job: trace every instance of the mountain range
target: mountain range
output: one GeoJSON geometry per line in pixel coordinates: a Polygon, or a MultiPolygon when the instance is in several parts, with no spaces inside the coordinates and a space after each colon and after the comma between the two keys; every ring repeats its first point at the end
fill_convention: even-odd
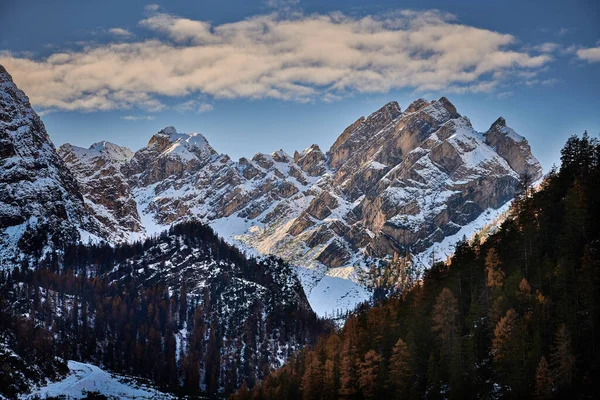
{"type": "Polygon", "coordinates": [[[0,114],[0,251],[6,264],[22,262],[30,254],[40,258],[62,242],[88,242],[129,243],[159,234],[174,224],[194,219],[210,225],[221,237],[252,255],[272,254],[295,266],[312,306],[320,315],[351,308],[371,295],[360,281],[359,271],[394,254],[410,252],[423,267],[450,254],[453,247],[441,244],[473,229],[472,223],[492,220],[519,189],[522,179],[531,182],[541,178],[542,169],[524,138],[508,127],[504,118],[498,118],[486,132],[477,132],[446,97],[431,101],[416,100],[403,111],[395,101],[349,125],[325,153],[316,144],[290,155],[281,150],[235,161],[214,149],[200,133],[181,133],[169,126],[152,135],[147,145],[136,152],[109,142],[98,142],[86,149],[65,143],[57,151],[26,97],[12,82],[9,74],[2,68],[0,76],[2,87],[0,114]]]}

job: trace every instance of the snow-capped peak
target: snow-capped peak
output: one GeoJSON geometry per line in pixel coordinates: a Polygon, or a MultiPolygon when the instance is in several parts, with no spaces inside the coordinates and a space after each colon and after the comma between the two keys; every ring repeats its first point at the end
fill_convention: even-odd
{"type": "Polygon", "coordinates": [[[69,152],[72,152],[81,162],[92,161],[97,158],[100,158],[109,162],[123,163],[128,161],[133,157],[134,153],[129,148],[121,146],[106,141],[103,141],[92,144],[88,149],[69,144],[65,144],[60,147],[58,151],[62,158],[69,152]]]}
{"type": "Polygon", "coordinates": [[[176,157],[183,161],[199,160],[204,161],[210,156],[216,152],[209,144],[206,138],[200,133],[178,133],[175,127],[169,126],[161,130],[151,138],[146,149],[150,149],[160,152],[159,157],[176,157]]]}

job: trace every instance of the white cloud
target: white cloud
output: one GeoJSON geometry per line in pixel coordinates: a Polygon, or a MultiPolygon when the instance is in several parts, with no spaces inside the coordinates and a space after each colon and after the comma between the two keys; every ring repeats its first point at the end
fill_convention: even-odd
{"type": "Polygon", "coordinates": [[[146,6],[145,7],[145,11],[150,13],[155,12],[159,10],[159,5],[155,4],[150,4],[146,6]]]}
{"type": "Polygon", "coordinates": [[[175,111],[182,113],[187,112],[194,111],[200,113],[211,111],[214,109],[213,105],[203,102],[202,103],[195,100],[188,100],[188,101],[178,104],[173,107],[175,111]]]}
{"type": "Polygon", "coordinates": [[[545,86],[553,86],[560,82],[560,80],[555,78],[550,78],[542,81],[541,84],[545,86]]]}
{"type": "Polygon", "coordinates": [[[538,52],[545,53],[551,53],[556,51],[560,49],[561,47],[559,44],[551,42],[547,42],[539,45],[533,46],[532,49],[538,52]]]}
{"type": "Polygon", "coordinates": [[[198,113],[202,113],[212,111],[214,108],[214,106],[208,103],[203,103],[198,106],[197,111],[198,113]]]}
{"type": "Polygon", "coordinates": [[[284,16],[280,13],[258,16],[236,22],[218,25],[159,12],[157,7],[147,7],[148,17],[139,23],[155,34],[155,38],[142,41],[89,45],[77,50],[57,52],[42,60],[5,52],[0,54],[0,62],[10,71],[18,85],[27,92],[36,107],[69,110],[103,110],[138,107],[151,111],[163,109],[160,97],[181,97],[191,95],[207,95],[218,98],[271,98],[297,101],[330,100],[357,93],[380,93],[395,89],[410,88],[418,91],[485,92],[493,90],[503,78],[503,72],[536,71],[552,60],[549,54],[531,54],[526,50],[517,50],[514,36],[458,23],[455,17],[435,10],[422,12],[403,10],[383,15],[357,18],[338,12],[327,15],[306,15],[284,16]]]}
{"type": "Polygon", "coordinates": [[[600,47],[595,47],[591,48],[584,48],[577,50],[576,54],[579,59],[585,60],[591,63],[596,62],[600,62],[600,47]]]}
{"type": "Polygon", "coordinates": [[[125,29],[121,28],[112,28],[108,30],[108,32],[116,36],[123,37],[129,37],[133,36],[132,33],[125,29]]]}
{"type": "Polygon", "coordinates": [[[500,99],[505,99],[510,97],[514,95],[515,94],[511,91],[507,91],[503,92],[499,92],[497,95],[497,98],[500,99]]]}
{"type": "Polygon", "coordinates": [[[131,115],[127,115],[127,116],[120,117],[125,120],[135,121],[142,120],[153,120],[156,118],[153,116],[149,116],[131,115]]]}

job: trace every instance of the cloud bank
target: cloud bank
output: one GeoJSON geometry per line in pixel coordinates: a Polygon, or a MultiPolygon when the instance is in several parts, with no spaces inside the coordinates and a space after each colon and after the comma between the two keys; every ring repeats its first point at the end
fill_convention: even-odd
{"type": "MultiPolygon", "coordinates": [[[[206,21],[193,20],[154,10],[147,8],[147,17],[139,22],[140,28],[149,30],[152,39],[89,45],[79,49],[59,52],[42,59],[0,52],[0,61],[13,76],[18,85],[26,91],[35,105],[43,109],[92,111],[136,107],[151,111],[163,110],[162,98],[201,95],[230,99],[254,99],[269,98],[302,102],[316,100],[331,101],[349,94],[386,92],[393,89],[409,88],[419,91],[446,90],[459,93],[493,91],[508,73],[523,72],[534,73],[553,59],[551,55],[517,47],[516,38],[510,35],[461,24],[451,15],[436,11],[419,12],[404,10],[386,14],[356,18],[338,12],[327,15],[284,15],[279,13],[257,16],[233,23],[214,25],[206,21]]],[[[196,111],[210,111],[210,105],[196,111]]]]}

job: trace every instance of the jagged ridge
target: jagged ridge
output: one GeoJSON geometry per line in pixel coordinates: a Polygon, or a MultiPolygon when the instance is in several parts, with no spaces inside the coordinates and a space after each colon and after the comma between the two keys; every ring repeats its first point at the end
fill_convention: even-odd
{"type": "MultiPolygon", "coordinates": [[[[137,151],[121,170],[132,188],[131,194],[148,235],[178,221],[197,219],[210,223],[217,231],[229,240],[263,254],[275,254],[294,264],[318,271],[303,281],[309,294],[324,276],[356,279],[355,267],[408,248],[413,252],[421,252],[458,231],[488,209],[497,209],[514,196],[520,176],[525,173],[536,179],[541,176],[541,167],[532,155],[527,141],[508,127],[502,118],[495,122],[486,133],[475,132],[468,118],[460,115],[447,98],[443,97],[436,101],[416,100],[403,112],[395,101],[366,117],[362,117],[345,130],[325,154],[315,144],[291,157],[282,150],[269,154],[258,153],[251,159],[243,158],[236,162],[212,149],[204,137],[198,134],[181,134],[169,126],[152,137],[147,147],[137,151]]],[[[346,291],[332,307],[350,307],[356,302],[340,302],[346,291]]],[[[359,289],[352,288],[360,299],[367,295],[359,289]]]]}

